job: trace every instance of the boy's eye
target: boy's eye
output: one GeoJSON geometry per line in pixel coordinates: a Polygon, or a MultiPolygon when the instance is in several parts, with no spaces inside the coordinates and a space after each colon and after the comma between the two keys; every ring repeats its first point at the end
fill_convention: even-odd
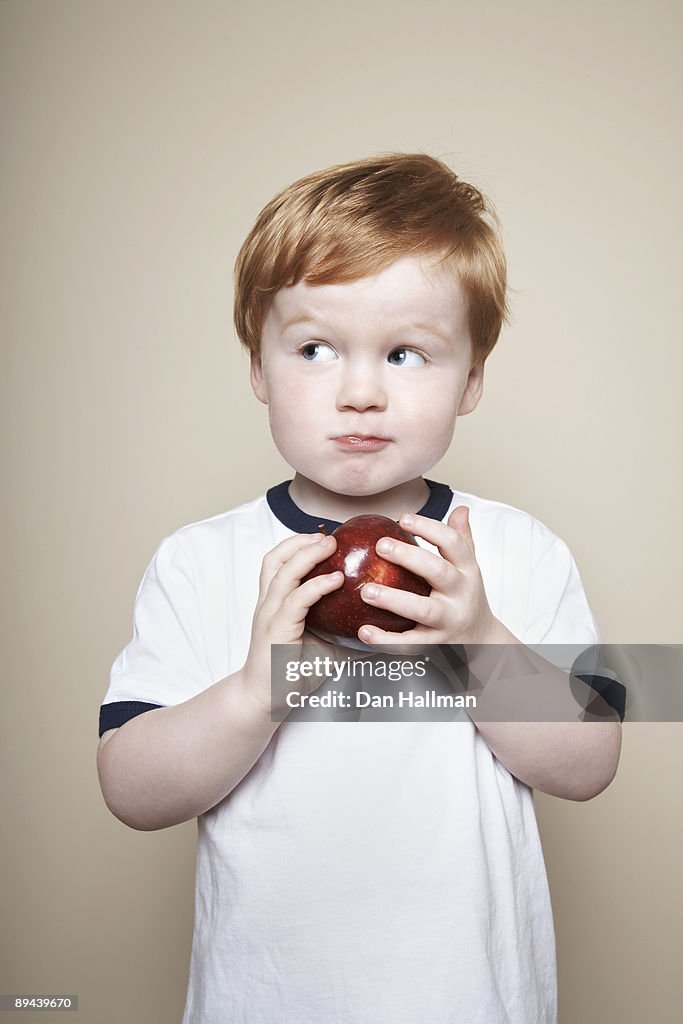
{"type": "Polygon", "coordinates": [[[330,361],[337,357],[333,349],[329,344],[320,342],[312,342],[304,345],[300,350],[303,358],[309,361],[314,361],[323,362],[330,361]]]}
{"type": "Polygon", "coordinates": [[[388,360],[392,365],[403,366],[420,366],[425,364],[425,358],[419,353],[411,349],[405,348],[397,348],[390,353],[388,360]]]}

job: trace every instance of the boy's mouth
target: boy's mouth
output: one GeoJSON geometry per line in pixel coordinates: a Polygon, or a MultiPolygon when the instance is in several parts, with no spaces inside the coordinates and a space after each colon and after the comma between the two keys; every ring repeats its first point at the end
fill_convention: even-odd
{"type": "Polygon", "coordinates": [[[390,443],[390,439],[382,437],[356,434],[342,435],[333,438],[334,442],[343,450],[348,451],[368,452],[377,451],[383,448],[390,443]]]}

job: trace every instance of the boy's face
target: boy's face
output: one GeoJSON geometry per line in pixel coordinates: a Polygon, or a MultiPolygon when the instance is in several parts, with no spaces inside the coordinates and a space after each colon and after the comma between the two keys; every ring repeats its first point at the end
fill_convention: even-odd
{"type": "Polygon", "coordinates": [[[480,399],[484,366],[471,367],[471,347],[463,291],[452,269],[426,257],[404,257],[374,276],[349,283],[312,286],[302,283],[279,290],[275,295],[263,327],[261,356],[252,358],[251,379],[256,396],[269,407],[271,432],[280,454],[297,473],[298,494],[323,490],[339,495],[362,497],[380,494],[416,480],[439,461],[449,447],[457,416],[473,411],[480,399]]]}

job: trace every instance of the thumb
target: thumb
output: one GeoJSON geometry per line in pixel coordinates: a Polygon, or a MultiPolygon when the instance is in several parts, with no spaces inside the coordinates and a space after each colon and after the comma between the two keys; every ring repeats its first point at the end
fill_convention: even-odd
{"type": "Polygon", "coordinates": [[[465,540],[474,553],[474,544],[469,519],[469,508],[466,506],[457,506],[450,514],[448,520],[448,526],[456,530],[465,540]]]}

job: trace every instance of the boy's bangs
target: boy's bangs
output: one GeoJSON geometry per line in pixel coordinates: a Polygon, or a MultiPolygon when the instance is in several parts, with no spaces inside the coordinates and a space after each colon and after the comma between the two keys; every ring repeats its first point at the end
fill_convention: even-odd
{"type": "Polygon", "coordinates": [[[292,285],[302,281],[310,285],[345,284],[380,273],[398,260],[405,257],[433,255],[436,261],[445,261],[453,255],[453,250],[449,251],[443,246],[426,245],[424,239],[412,239],[404,237],[383,237],[368,233],[360,233],[356,230],[354,234],[344,237],[322,238],[318,241],[308,240],[307,250],[296,274],[292,276],[292,285]]]}

